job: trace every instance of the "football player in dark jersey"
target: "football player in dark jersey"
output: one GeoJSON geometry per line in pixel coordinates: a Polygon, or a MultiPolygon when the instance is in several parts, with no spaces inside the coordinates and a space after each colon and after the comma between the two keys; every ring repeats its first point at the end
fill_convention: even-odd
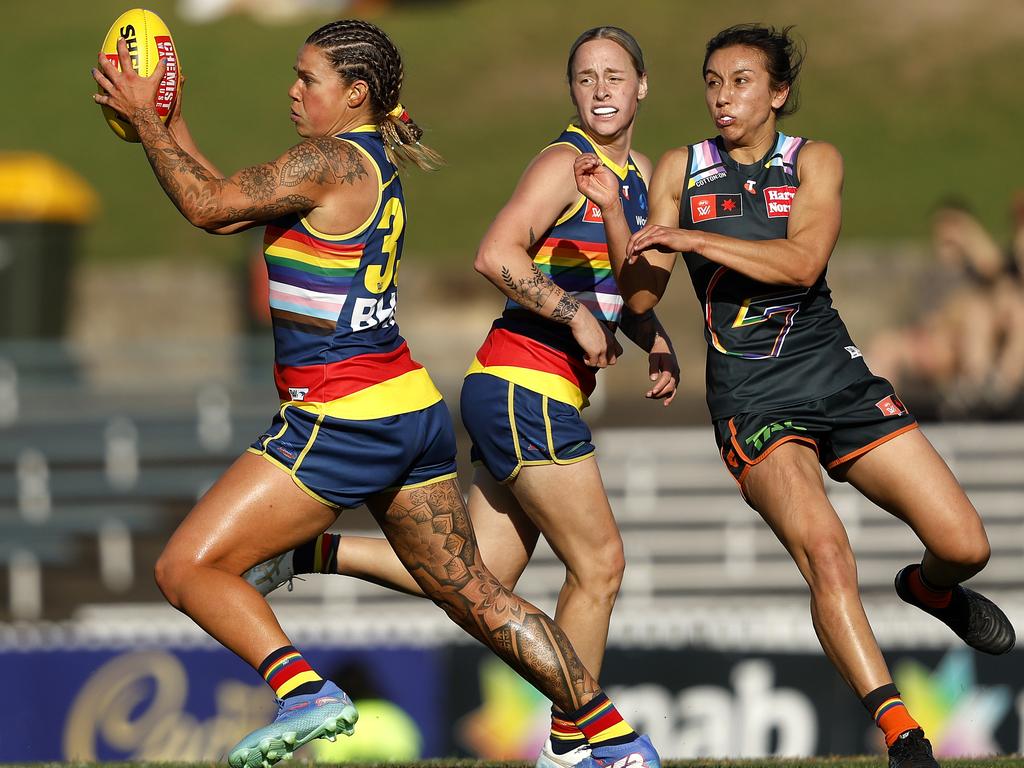
{"type": "Polygon", "coordinates": [[[707,397],[722,457],[750,505],[759,512],[790,553],[810,587],[812,620],[825,652],[883,731],[892,766],[934,766],[930,745],[900,698],[871,630],[859,594],[855,559],[844,527],[826,494],[820,467],[912,526],[926,548],[921,564],[908,565],[895,576],[898,596],[943,620],[970,646],[990,654],[1006,653],[1014,644],[1014,630],[998,607],[960,584],[984,568],[991,550],[980,517],[951,472],[886,380],[872,376],[834,308],[824,273],[840,230],[843,165],[839,152],[830,144],[787,136],[777,129],[777,120],[795,110],[795,88],[802,57],[788,31],[743,24],[722,31],[708,42],[703,70],[706,103],[718,135],[667,153],[657,166],[651,185],[651,221],[632,235],[620,211],[613,179],[590,155],[576,162],[578,188],[602,208],[613,266],[627,305],[639,313],[653,307],[662,296],[677,254],[682,253],[704,313],[707,351],[707,397]]]}

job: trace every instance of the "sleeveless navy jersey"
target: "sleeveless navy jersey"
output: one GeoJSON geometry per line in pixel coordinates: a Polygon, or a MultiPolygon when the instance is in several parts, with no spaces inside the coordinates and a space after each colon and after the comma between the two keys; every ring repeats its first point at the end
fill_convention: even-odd
{"type": "Polygon", "coordinates": [[[381,134],[373,124],[334,136],[358,150],[367,172],[377,177],[377,203],[368,218],[355,230],[342,234],[320,233],[301,214],[291,214],[267,224],[264,241],[275,343],[275,380],[282,400],[304,403],[329,403],[326,413],[345,418],[379,418],[428,407],[441,398],[422,365],[413,360],[396,324],[397,281],[405,230],[404,196],[397,169],[387,156],[381,134]]]}
{"type": "MultiPolygon", "coordinates": [[[[596,385],[594,370],[584,364],[582,351],[568,326],[540,316],[509,299],[501,317],[495,321],[486,341],[477,354],[469,373],[489,373],[579,407],[586,401],[596,385]]],[[[624,307],[609,260],[606,236],[601,209],[580,194],[575,202],[529,250],[537,269],[614,331],[619,324],[624,307]]],[[[630,229],[635,232],[646,224],[648,215],[647,185],[631,154],[624,165],[615,164],[579,127],[571,125],[543,150],[568,145],[579,153],[595,153],[618,178],[620,200],[630,229]]]]}
{"type": "MultiPolygon", "coordinates": [[[[619,323],[624,304],[615,281],[608,255],[606,237],[600,209],[581,194],[572,207],[563,214],[548,231],[542,234],[530,251],[534,263],[540,271],[594,314],[596,318],[614,329],[619,323]]],[[[621,204],[631,230],[636,231],[646,224],[648,212],[647,186],[632,157],[628,156],[624,167],[615,163],[579,128],[571,124],[544,149],[567,145],[581,153],[595,153],[619,179],[621,204]]],[[[523,324],[531,327],[522,331],[568,351],[582,355],[567,326],[539,316],[508,299],[499,327],[509,327],[519,331],[523,324]]]]}
{"type": "MultiPolygon", "coordinates": [[[[822,398],[840,390],[869,372],[832,303],[824,271],[810,288],[763,283],[689,252],[684,258],[705,318],[707,401],[713,420],[776,406],[822,398]]],[[[797,158],[806,140],[778,133],[773,147],[761,161],[747,166],[730,158],[719,137],[689,146],[689,161],[680,206],[680,226],[746,240],[786,239],[789,213],[800,182],[796,175],[797,158]]]]}

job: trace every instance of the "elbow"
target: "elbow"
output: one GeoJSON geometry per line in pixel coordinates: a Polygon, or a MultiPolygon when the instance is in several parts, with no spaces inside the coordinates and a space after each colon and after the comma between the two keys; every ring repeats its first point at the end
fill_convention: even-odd
{"type": "Polygon", "coordinates": [[[214,220],[212,216],[201,211],[187,210],[183,210],[182,213],[191,225],[197,228],[211,233],[224,225],[224,222],[214,220]]]}
{"type": "Polygon", "coordinates": [[[639,291],[627,297],[623,296],[626,307],[633,313],[637,315],[642,315],[654,309],[658,302],[660,297],[653,293],[646,291],[639,291]]]}
{"type": "Polygon", "coordinates": [[[820,278],[822,273],[822,269],[804,270],[793,276],[792,280],[795,285],[804,288],[811,288],[817,283],[820,278]]]}
{"type": "Polygon", "coordinates": [[[797,286],[805,288],[809,288],[815,285],[821,277],[828,260],[827,257],[821,259],[817,254],[801,262],[790,275],[788,275],[791,283],[797,286]]]}
{"type": "Polygon", "coordinates": [[[481,246],[478,250],[473,265],[476,272],[489,279],[496,278],[498,268],[496,262],[490,250],[486,246],[481,246]]]}

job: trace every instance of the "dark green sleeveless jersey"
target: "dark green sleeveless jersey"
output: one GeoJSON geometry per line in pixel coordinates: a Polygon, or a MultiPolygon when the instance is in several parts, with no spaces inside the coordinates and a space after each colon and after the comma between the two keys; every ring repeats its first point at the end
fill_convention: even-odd
{"type": "MultiPolygon", "coordinates": [[[[833,305],[824,270],[811,288],[762,283],[692,253],[683,254],[697,295],[703,306],[707,345],[707,399],[713,420],[742,413],[821,398],[841,390],[869,372],[833,305]]],[[[689,146],[689,161],[680,207],[680,226],[746,240],[784,239],[787,235],[789,211],[799,185],[796,171],[797,157],[806,140],[779,133],[771,150],[761,161],[751,165],[739,164],[729,156],[719,137],[689,146]]]]}

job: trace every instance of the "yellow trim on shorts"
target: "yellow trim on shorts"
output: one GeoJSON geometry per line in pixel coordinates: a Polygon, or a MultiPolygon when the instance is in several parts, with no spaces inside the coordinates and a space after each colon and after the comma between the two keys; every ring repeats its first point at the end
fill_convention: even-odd
{"type": "Polygon", "coordinates": [[[477,373],[486,373],[574,407],[579,411],[590,404],[581,389],[569,380],[558,374],[515,366],[485,366],[475,357],[465,375],[467,376],[477,373]]]}
{"type": "Polygon", "coordinates": [[[341,505],[335,503],[323,498],[317,494],[300,480],[291,469],[269,454],[265,452],[260,452],[250,447],[248,450],[263,458],[289,475],[297,487],[315,500],[328,507],[334,509],[342,509],[341,505]]]}
{"type": "Polygon", "coordinates": [[[423,487],[447,480],[457,479],[457,472],[450,472],[422,482],[399,486],[391,486],[384,489],[384,492],[401,491],[423,487]]]}
{"type": "Polygon", "coordinates": [[[423,410],[442,400],[442,395],[433,382],[425,368],[418,368],[333,401],[322,403],[291,401],[287,404],[310,413],[349,420],[371,420],[423,410]]]}
{"type": "Polygon", "coordinates": [[[544,396],[542,400],[542,409],[544,418],[549,454],[553,460],[542,462],[549,464],[566,465],[570,465],[592,457],[596,451],[593,450],[583,455],[569,459],[562,459],[558,457],[553,444],[553,431],[551,425],[550,417],[548,413],[548,397],[544,396]]]}

